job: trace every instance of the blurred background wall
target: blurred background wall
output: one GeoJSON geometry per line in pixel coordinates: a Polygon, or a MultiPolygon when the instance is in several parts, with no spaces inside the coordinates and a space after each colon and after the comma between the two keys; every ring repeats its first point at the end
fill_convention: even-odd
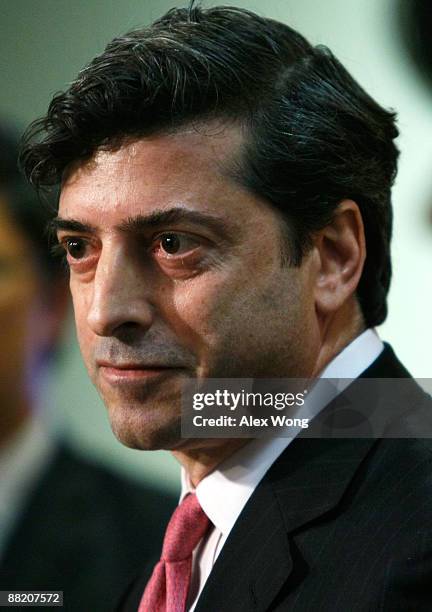
{"type": "MultiPolygon", "coordinates": [[[[224,0],[221,4],[241,6],[285,22],[298,29],[314,43],[327,44],[356,78],[382,105],[396,109],[399,116],[401,159],[393,200],[395,215],[393,254],[394,277],[390,294],[388,320],[380,329],[381,336],[392,344],[413,375],[426,378],[431,376],[430,347],[432,343],[431,307],[432,227],[430,211],[432,202],[432,94],[409,58],[400,33],[399,0],[275,0],[235,0],[224,0]]],[[[15,122],[21,128],[44,113],[53,94],[67,86],[81,67],[100,51],[111,38],[131,28],[148,23],[176,4],[174,0],[5,0],[0,0],[0,116],[15,122]]],[[[167,452],[153,453],[134,451],[122,447],[112,435],[103,406],[87,377],[79,356],[71,320],[65,332],[63,354],[56,371],[47,379],[41,407],[58,428],[62,428],[70,439],[86,453],[96,456],[121,471],[125,471],[143,480],[156,480],[170,488],[177,487],[179,467],[167,452]]],[[[217,2],[203,2],[207,7],[217,2]]]]}

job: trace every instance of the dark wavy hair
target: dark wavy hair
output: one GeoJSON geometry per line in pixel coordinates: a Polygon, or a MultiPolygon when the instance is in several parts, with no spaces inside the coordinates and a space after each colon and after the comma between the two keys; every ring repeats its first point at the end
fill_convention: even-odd
{"type": "Polygon", "coordinates": [[[398,134],[395,124],[395,114],[382,108],[356,82],[327,48],[311,46],[304,37],[286,25],[242,9],[222,6],[204,10],[192,2],[189,8],[173,9],[149,26],[116,38],[81,71],[68,90],[55,96],[45,117],[35,122],[26,133],[21,156],[21,164],[29,180],[39,188],[58,184],[64,171],[71,162],[88,159],[99,147],[116,147],[126,138],[134,138],[174,129],[191,121],[232,120],[245,128],[245,139],[236,173],[237,180],[283,213],[288,228],[290,264],[299,265],[311,244],[312,234],[329,223],[339,202],[345,198],[354,199],[360,207],[366,234],[367,257],[357,293],[366,326],[383,323],[387,313],[386,299],[391,277],[390,243],[392,220],[390,191],[396,172],[398,152],[393,141],[398,134]]]}

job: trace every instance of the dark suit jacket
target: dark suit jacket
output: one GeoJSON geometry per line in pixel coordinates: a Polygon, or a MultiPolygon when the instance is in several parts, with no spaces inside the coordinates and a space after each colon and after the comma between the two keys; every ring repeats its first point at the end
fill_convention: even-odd
{"type": "Polygon", "coordinates": [[[8,543],[5,555],[0,561],[0,590],[62,590],[64,594],[64,610],[71,612],[108,612],[113,609],[126,584],[141,566],[147,562],[152,566],[159,555],[160,541],[177,499],[167,493],[137,484],[115,475],[108,470],[81,458],[72,450],[61,446],[42,478],[36,485],[8,543]]]}
{"type": "MultiPolygon", "coordinates": [[[[300,436],[286,449],[269,470],[251,497],[236,523],[219,556],[197,604],[196,612],[254,612],[277,611],[316,612],[430,612],[432,608],[432,439],[311,439],[300,436]]],[[[362,376],[376,378],[410,377],[408,373],[398,361],[389,346],[362,376]]],[[[144,574],[125,595],[119,609],[123,612],[135,612],[147,578],[144,574]]],[[[412,399],[410,413],[420,408],[432,412],[432,402],[412,380],[408,382],[412,399]]],[[[336,399],[318,417],[327,420],[336,403],[336,399]]]]}

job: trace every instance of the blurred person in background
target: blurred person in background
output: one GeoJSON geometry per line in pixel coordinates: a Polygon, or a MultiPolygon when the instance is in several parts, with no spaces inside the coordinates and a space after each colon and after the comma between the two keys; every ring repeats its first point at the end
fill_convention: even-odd
{"type": "Polygon", "coordinates": [[[78,611],[107,612],[136,568],[146,561],[152,563],[157,555],[161,532],[173,506],[169,495],[128,481],[81,457],[65,443],[55,439],[37,413],[38,391],[44,369],[54,356],[67,309],[68,297],[67,278],[61,265],[52,258],[44,229],[49,215],[17,171],[17,139],[7,125],[0,124],[0,328],[1,332],[0,369],[0,590],[63,590],[65,610],[78,611]]]}

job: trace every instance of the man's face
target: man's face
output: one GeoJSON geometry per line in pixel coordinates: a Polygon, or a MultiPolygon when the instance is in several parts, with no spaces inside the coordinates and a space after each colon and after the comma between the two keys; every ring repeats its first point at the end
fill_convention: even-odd
{"type": "Polygon", "coordinates": [[[303,376],[310,374],[317,339],[314,324],[313,288],[307,261],[298,269],[283,265],[281,219],[273,209],[229,178],[222,170],[237,153],[241,139],[236,129],[198,131],[186,128],[171,135],[160,135],[125,144],[115,151],[100,151],[89,161],[71,169],[63,184],[59,206],[58,239],[66,248],[71,271],[70,282],[80,346],[89,374],[106,404],[114,432],[125,445],[140,448],[183,448],[190,443],[180,438],[181,385],[190,377],[258,377],[303,376]]]}

